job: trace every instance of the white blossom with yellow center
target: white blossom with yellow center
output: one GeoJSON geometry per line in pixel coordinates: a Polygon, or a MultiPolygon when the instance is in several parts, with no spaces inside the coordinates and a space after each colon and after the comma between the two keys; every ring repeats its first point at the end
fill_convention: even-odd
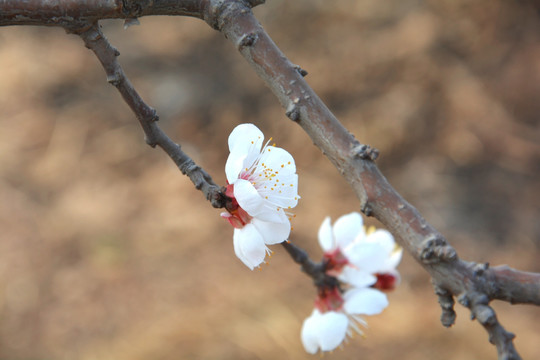
{"type": "Polygon", "coordinates": [[[296,206],[299,198],[297,191],[298,187],[298,179],[294,160],[290,154],[285,150],[267,143],[263,146],[264,135],[254,124],[241,124],[234,129],[228,139],[230,154],[226,163],[225,170],[228,184],[226,194],[237,202],[238,209],[220,214],[232,224],[235,229],[233,239],[235,252],[239,259],[243,261],[251,270],[260,265],[269,251],[267,245],[280,243],[288,239],[291,230],[290,219],[291,215],[286,211],[296,206]]]}

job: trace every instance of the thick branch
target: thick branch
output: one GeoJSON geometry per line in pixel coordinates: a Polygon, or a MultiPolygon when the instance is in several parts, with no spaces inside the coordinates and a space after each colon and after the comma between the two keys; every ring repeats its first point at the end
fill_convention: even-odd
{"type": "Polygon", "coordinates": [[[176,15],[200,17],[201,13],[201,0],[195,0],[0,0],[0,26],[11,25],[50,25],[71,26],[75,23],[92,23],[99,19],[119,19],[134,18],[147,15],[176,15]]]}
{"type": "MultiPolygon", "coordinates": [[[[211,7],[218,3],[222,1],[184,0],[0,0],[0,26],[14,25],[71,26],[75,23],[91,23],[103,19],[126,19],[152,15],[187,16],[202,18],[204,14],[210,11],[205,7],[211,7]]],[[[266,0],[243,0],[251,7],[263,4],[266,0]]]]}
{"type": "Polygon", "coordinates": [[[201,190],[214,207],[220,208],[225,207],[229,204],[229,199],[224,194],[220,186],[215,184],[209,174],[197,165],[186,153],[182,151],[180,146],[172,141],[157,125],[158,117],[156,111],[145,103],[126,76],[117,59],[119,52],[110,44],[101,31],[97,22],[80,27],[69,27],[68,31],[78,34],[83,40],[86,46],[94,52],[104,68],[107,75],[108,82],[115,86],[121,94],[124,100],[136,115],[144,131],[147,143],[152,147],[159,146],[167,153],[183,173],[189,177],[197,189],[201,190]]]}

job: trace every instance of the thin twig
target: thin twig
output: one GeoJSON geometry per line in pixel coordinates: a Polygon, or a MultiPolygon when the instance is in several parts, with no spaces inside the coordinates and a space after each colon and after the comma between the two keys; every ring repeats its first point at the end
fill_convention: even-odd
{"type": "Polygon", "coordinates": [[[293,260],[297,263],[301,265],[302,271],[312,278],[316,286],[321,286],[324,284],[332,284],[333,286],[337,286],[337,281],[334,277],[330,276],[325,273],[326,268],[326,264],[323,262],[315,262],[310,259],[306,251],[298,246],[291,243],[291,242],[286,241],[281,243],[293,260]]]}
{"type": "Polygon", "coordinates": [[[86,46],[93,51],[101,63],[107,75],[107,81],[116,87],[125,101],[136,115],[145,134],[146,141],[151,147],[159,146],[164,150],[180,169],[182,173],[188,176],[197,189],[201,190],[214,207],[219,208],[227,207],[231,200],[224,195],[223,189],[214,183],[210,175],[193,161],[186,153],[161,130],[157,124],[158,116],[155,110],[144,102],[125,74],[117,59],[119,53],[108,41],[101,31],[97,22],[92,24],[85,24],[81,26],[67,28],[68,31],[79,35],[83,40],[86,46]]]}

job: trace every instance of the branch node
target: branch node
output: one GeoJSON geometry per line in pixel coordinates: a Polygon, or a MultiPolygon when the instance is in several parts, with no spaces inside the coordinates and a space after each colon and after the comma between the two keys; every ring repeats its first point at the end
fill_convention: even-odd
{"type": "Polygon", "coordinates": [[[373,215],[373,210],[371,206],[366,202],[361,207],[361,211],[368,217],[374,216],[373,215]]]}
{"type": "Polygon", "coordinates": [[[440,318],[442,325],[446,327],[451,327],[455,323],[456,315],[454,308],[455,302],[452,293],[438,285],[434,282],[433,284],[435,293],[438,297],[438,301],[441,307],[442,312],[440,318]]]}
{"type": "Polygon", "coordinates": [[[494,310],[489,306],[487,305],[482,305],[480,304],[475,306],[475,310],[474,313],[476,318],[482,325],[487,326],[493,326],[497,322],[494,310]]]}
{"type": "Polygon", "coordinates": [[[154,0],[122,0],[122,12],[129,18],[136,18],[142,15],[145,9],[153,4],[154,0]]]}
{"type": "Polygon", "coordinates": [[[461,294],[457,297],[458,302],[463,306],[469,308],[470,302],[468,295],[465,293],[461,294]]]}
{"type": "Polygon", "coordinates": [[[352,149],[353,156],[365,160],[369,160],[374,161],[378,158],[379,154],[379,150],[375,148],[370,147],[369,145],[357,143],[352,149]]]}
{"type": "Polygon", "coordinates": [[[487,263],[478,263],[474,265],[473,269],[473,273],[475,277],[479,277],[485,274],[489,267],[489,263],[485,262],[487,263]]]}
{"type": "Polygon", "coordinates": [[[151,137],[145,134],[145,135],[144,139],[146,144],[153,148],[155,148],[158,144],[154,137],[151,137]]]}
{"type": "Polygon", "coordinates": [[[308,70],[307,72],[304,68],[303,70],[299,65],[294,65],[294,69],[303,77],[307,76],[308,74],[308,70]]]}
{"type": "Polygon", "coordinates": [[[122,80],[122,75],[116,72],[115,73],[109,74],[107,74],[107,82],[116,87],[118,87],[120,84],[122,80]]]}
{"type": "Polygon", "coordinates": [[[434,264],[440,262],[451,262],[457,260],[457,253],[454,248],[450,246],[444,238],[439,235],[431,234],[423,241],[419,256],[422,261],[426,264],[434,264]]]}
{"type": "MultiPolygon", "coordinates": [[[[188,159],[188,160],[178,166],[183,175],[188,175],[200,169],[200,167],[194,163],[193,159],[188,159]]],[[[199,190],[202,185],[198,181],[196,185],[195,183],[195,187],[199,190]]]]}
{"type": "Polygon", "coordinates": [[[125,31],[126,30],[130,27],[134,25],[140,25],[140,24],[139,20],[135,17],[133,18],[129,18],[125,19],[123,27],[125,31]]]}
{"type": "Polygon", "coordinates": [[[299,102],[297,100],[296,103],[291,103],[288,108],[285,114],[289,118],[293,121],[298,122],[300,119],[300,110],[298,106],[295,104],[299,102]]]}
{"type": "Polygon", "coordinates": [[[259,36],[255,33],[249,33],[243,35],[238,44],[238,49],[240,50],[245,47],[253,46],[256,41],[257,41],[258,37],[259,36]]]}
{"type": "Polygon", "coordinates": [[[265,0],[246,0],[247,2],[250,6],[250,7],[254,7],[258,5],[264,4],[265,2],[265,0]]]}

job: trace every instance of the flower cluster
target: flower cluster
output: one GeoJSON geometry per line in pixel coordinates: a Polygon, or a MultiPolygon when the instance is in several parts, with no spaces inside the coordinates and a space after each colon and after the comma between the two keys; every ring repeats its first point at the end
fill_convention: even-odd
{"type": "Polygon", "coordinates": [[[329,217],[324,220],[319,230],[318,238],[324,253],[324,259],[326,266],[326,274],[338,278],[345,288],[344,292],[339,287],[320,286],[313,313],[303,322],[301,338],[306,351],[313,354],[319,351],[329,351],[334,349],[355,332],[362,334],[359,325],[367,325],[360,315],[374,315],[383,311],[388,304],[387,296],[380,290],[391,290],[399,281],[399,275],[396,268],[401,259],[402,251],[395,243],[391,234],[385,230],[365,229],[361,215],[355,212],[339,218],[332,228],[329,217]]]}
{"type": "MultiPolygon", "coordinates": [[[[301,339],[306,351],[314,354],[320,351],[330,351],[337,347],[347,338],[357,333],[362,334],[361,326],[368,325],[360,315],[375,315],[383,311],[389,304],[383,291],[393,289],[399,282],[399,274],[396,269],[401,259],[402,251],[387,230],[365,229],[361,214],[354,212],[339,218],[332,227],[329,217],[324,220],[318,232],[319,242],[324,252],[323,261],[325,281],[318,282],[318,293],[313,312],[302,324],[301,339]]],[[[264,134],[253,124],[243,124],[236,127],[229,136],[228,142],[230,153],[225,168],[227,183],[224,194],[232,200],[226,211],[221,214],[234,228],[233,240],[235,255],[252,270],[263,262],[270,251],[267,246],[288,240],[291,229],[289,210],[298,204],[298,179],[294,159],[287,151],[270,144],[271,139],[264,144],[264,134]]]]}
{"type": "Polygon", "coordinates": [[[225,194],[233,200],[233,206],[220,215],[228,220],[234,228],[233,240],[235,253],[240,260],[252,270],[260,265],[270,251],[267,246],[283,242],[288,239],[291,230],[290,219],[291,215],[286,211],[296,206],[299,198],[298,191],[298,179],[294,160],[288,152],[281,148],[269,144],[271,139],[263,146],[264,135],[254,124],[241,124],[234,129],[228,139],[230,154],[226,163],[225,170],[228,183],[225,194]]]}

